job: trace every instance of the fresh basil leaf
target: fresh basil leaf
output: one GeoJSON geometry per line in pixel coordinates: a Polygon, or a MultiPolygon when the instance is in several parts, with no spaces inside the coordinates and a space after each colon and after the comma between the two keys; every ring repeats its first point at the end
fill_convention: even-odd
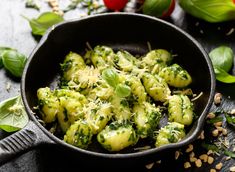
{"type": "Polygon", "coordinates": [[[14,50],[14,49],[7,47],[0,47],[0,68],[4,67],[3,66],[2,57],[3,52],[4,54],[4,51],[9,50],[14,50]]]}
{"type": "Polygon", "coordinates": [[[4,51],[4,53],[2,55],[2,61],[5,68],[6,69],[13,75],[17,77],[21,77],[23,71],[27,58],[22,54],[14,50],[6,50],[8,51],[4,51]]]}
{"type": "Polygon", "coordinates": [[[225,149],[224,154],[232,158],[235,158],[235,153],[227,150],[226,151],[225,149]]]}
{"type": "Polygon", "coordinates": [[[52,26],[65,20],[59,15],[52,12],[44,12],[46,13],[42,13],[37,19],[30,19],[24,16],[23,17],[28,20],[32,30],[32,33],[35,35],[40,35],[40,36],[44,35],[47,30],[48,29],[52,26]]]}
{"type": "Polygon", "coordinates": [[[128,86],[124,84],[118,84],[115,90],[115,93],[120,97],[125,97],[129,96],[131,92],[131,88],[128,86]]]}
{"type": "Polygon", "coordinates": [[[28,122],[28,116],[23,105],[22,100],[20,95],[6,100],[0,103],[0,128],[8,132],[13,132],[23,128],[28,122]]]}
{"type": "Polygon", "coordinates": [[[191,15],[209,22],[215,23],[218,22],[222,22],[226,21],[233,20],[235,19],[235,14],[234,16],[235,11],[234,2],[233,0],[179,0],[179,4],[186,13],[192,14],[191,15]]]}
{"type": "Polygon", "coordinates": [[[216,75],[216,79],[221,82],[226,83],[235,83],[235,76],[229,74],[225,71],[222,69],[218,67],[214,66],[214,70],[216,75]]]}
{"type": "Polygon", "coordinates": [[[234,55],[233,50],[229,47],[225,46],[221,46],[219,47],[218,47],[212,50],[209,54],[209,56],[212,62],[213,66],[215,66],[220,67],[218,68],[225,70],[223,71],[227,72],[231,69],[233,62],[234,55]]]}
{"type": "Polygon", "coordinates": [[[102,76],[102,77],[111,87],[116,88],[116,86],[117,86],[119,82],[119,78],[117,72],[112,69],[105,69],[104,71],[103,69],[102,76]]]}

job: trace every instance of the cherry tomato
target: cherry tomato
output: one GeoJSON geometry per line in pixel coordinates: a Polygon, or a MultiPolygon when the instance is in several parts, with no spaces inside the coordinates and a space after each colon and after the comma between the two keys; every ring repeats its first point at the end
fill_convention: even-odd
{"type": "MultiPolygon", "coordinates": [[[[171,3],[170,7],[167,9],[169,10],[162,14],[164,15],[160,16],[163,18],[168,17],[171,15],[175,8],[175,0],[172,0],[171,3]]],[[[235,1],[235,0],[234,0],[234,1],[235,1]]]]}
{"type": "Polygon", "coordinates": [[[123,9],[126,5],[128,1],[129,0],[103,0],[104,3],[107,8],[114,11],[119,11],[123,9]]]}

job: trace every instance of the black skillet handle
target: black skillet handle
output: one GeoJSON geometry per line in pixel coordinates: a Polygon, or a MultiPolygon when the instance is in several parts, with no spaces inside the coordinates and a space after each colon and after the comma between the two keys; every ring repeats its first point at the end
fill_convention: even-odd
{"type": "Polygon", "coordinates": [[[17,155],[26,151],[33,148],[34,147],[44,143],[54,143],[53,141],[48,138],[34,122],[30,120],[26,126],[24,128],[17,132],[7,137],[2,140],[0,140],[0,165],[9,160],[13,158],[17,155]]]}

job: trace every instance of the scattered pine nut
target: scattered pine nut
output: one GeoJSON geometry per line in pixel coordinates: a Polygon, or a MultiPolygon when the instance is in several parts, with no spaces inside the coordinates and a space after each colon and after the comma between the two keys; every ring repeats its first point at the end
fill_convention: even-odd
{"type": "Polygon", "coordinates": [[[216,127],[216,129],[220,132],[222,132],[223,128],[224,127],[216,127]]]}
{"type": "Polygon", "coordinates": [[[175,160],[177,160],[179,158],[180,154],[180,152],[179,151],[175,151],[175,160]]]}
{"type": "Polygon", "coordinates": [[[220,93],[216,93],[214,97],[214,103],[215,105],[219,105],[221,103],[222,99],[222,94],[220,93]]]}
{"type": "Polygon", "coordinates": [[[212,150],[208,150],[207,155],[209,155],[213,154],[213,151],[212,150]]]}
{"type": "Polygon", "coordinates": [[[208,160],[208,155],[207,154],[203,154],[198,157],[202,160],[204,161],[202,162],[207,162],[208,160]]]}
{"type": "Polygon", "coordinates": [[[231,159],[231,157],[230,156],[226,157],[225,161],[226,160],[227,161],[231,159]]]}
{"type": "Polygon", "coordinates": [[[221,169],[223,165],[223,163],[219,162],[221,163],[219,163],[214,167],[218,170],[222,170],[221,169]]]}
{"type": "Polygon", "coordinates": [[[216,172],[216,170],[214,169],[210,169],[210,172],[216,172]]]}
{"type": "Polygon", "coordinates": [[[211,119],[215,118],[215,114],[212,112],[210,112],[207,116],[207,118],[211,119]]]}
{"type": "Polygon", "coordinates": [[[198,158],[195,162],[196,167],[201,167],[202,165],[202,161],[199,159],[198,158]]]}
{"type": "Polygon", "coordinates": [[[190,158],[195,156],[195,153],[193,152],[192,151],[189,155],[190,158]]]}
{"type": "Polygon", "coordinates": [[[208,156],[208,162],[207,160],[208,164],[212,164],[214,162],[214,158],[210,156],[208,156]]]}
{"type": "Polygon", "coordinates": [[[231,115],[235,115],[235,108],[233,109],[232,109],[230,113],[231,115]]]}
{"type": "Polygon", "coordinates": [[[212,131],[212,135],[215,137],[217,137],[219,133],[218,129],[216,129],[212,131]]]}
{"type": "Polygon", "coordinates": [[[204,130],[202,130],[202,131],[198,137],[198,139],[202,139],[201,140],[205,139],[204,132],[204,130]]]}
{"type": "Polygon", "coordinates": [[[196,157],[190,157],[190,162],[194,162],[198,160],[197,159],[196,157]]]}
{"type": "Polygon", "coordinates": [[[227,135],[228,132],[226,131],[228,130],[223,128],[222,133],[223,135],[227,135]]]}
{"type": "Polygon", "coordinates": [[[235,166],[233,166],[229,168],[230,172],[235,172],[235,166]]]}
{"type": "Polygon", "coordinates": [[[222,121],[214,123],[214,126],[217,127],[221,127],[222,125],[222,121]]]}
{"type": "Polygon", "coordinates": [[[184,165],[185,170],[186,169],[191,167],[191,164],[189,162],[185,162],[184,165]]]}
{"type": "Polygon", "coordinates": [[[148,169],[152,169],[154,165],[154,163],[151,163],[144,166],[148,169]]]}
{"type": "Polygon", "coordinates": [[[189,144],[187,149],[186,150],[187,153],[191,152],[193,149],[193,145],[191,144],[189,144]]]}

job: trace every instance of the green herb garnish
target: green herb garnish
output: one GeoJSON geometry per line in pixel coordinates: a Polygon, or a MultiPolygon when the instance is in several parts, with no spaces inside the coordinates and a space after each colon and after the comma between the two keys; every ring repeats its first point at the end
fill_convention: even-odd
{"type": "Polygon", "coordinates": [[[234,53],[233,52],[231,48],[226,46],[220,46],[220,47],[213,49],[209,54],[211,60],[213,65],[216,76],[216,79],[221,82],[228,83],[235,83],[235,76],[231,75],[228,73],[231,68],[233,64],[234,53]]]}
{"type": "Polygon", "coordinates": [[[8,132],[13,132],[23,128],[28,122],[28,117],[22,102],[21,96],[18,96],[11,98],[4,101],[0,103],[0,128],[8,132]]]}
{"type": "Polygon", "coordinates": [[[102,73],[102,77],[110,86],[114,88],[116,94],[120,97],[127,97],[129,96],[131,92],[131,88],[125,84],[119,83],[119,77],[117,72],[112,69],[105,69],[102,73]]]}
{"type": "Polygon", "coordinates": [[[23,17],[27,20],[28,20],[32,30],[32,33],[35,35],[40,35],[40,36],[44,35],[47,30],[48,29],[54,25],[63,21],[64,21],[63,17],[62,17],[59,15],[52,12],[44,12],[46,13],[42,13],[37,19],[30,19],[24,16],[23,17]]]}
{"type": "Polygon", "coordinates": [[[27,0],[25,4],[26,7],[28,8],[32,8],[38,10],[40,10],[40,6],[39,5],[36,1],[37,0],[27,0]]]}
{"type": "Polygon", "coordinates": [[[10,73],[16,77],[21,77],[25,64],[27,60],[26,56],[13,49],[9,50],[5,50],[2,54],[2,63],[5,69],[7,69],[10,73]]]}

